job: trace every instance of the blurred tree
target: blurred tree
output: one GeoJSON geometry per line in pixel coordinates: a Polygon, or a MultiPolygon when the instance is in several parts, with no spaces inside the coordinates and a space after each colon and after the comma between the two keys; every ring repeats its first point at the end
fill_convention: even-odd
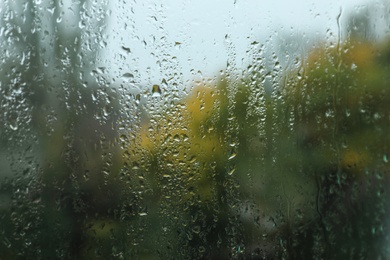
{"type": "MultiPolygon", "coordinates": [[[[159,113],[157,118],[142,126],[139,136],[142,153],[133,155],[133,160],[144,166],[158,205],[163,205],[165,215],[181,216],[172,223],[171,231],[176,226],[185,226],[179,232],[181,238],[178,246],[184,255],[190,255],[194,258],[223,256],[236,257],[242,253],[252,257],[264,252],[262,257],[309,258],[315,256],[324,258],[359,257],[383,257],[381,242],[386,234],[383,225],[386,212],[384,186],[389,181],[381,176],[386,169],[389,139],[387,125],[389,97],[386,88],[388,80],[388,67],[383,59],[388,51],[388,44],[375,44],[371,42],[350,40],[334,48],[324,45],[311,51],[301,67],[287,71],[280,87],[275,83],[269,92],[263,82],[267,76],[256,74],[258,65],[254,63],[254,75],[250,74],[239,82],[232,82],[223,78],[213,86],[204,85],[193,88],[189,96],[172,110],[159,113]],[[236,128],[231,128],[230,120],[237,121],[236,128]],[[233,143],[232,133],[238,138],[233,143]],[[235,235],[231,236],[230,230],[235,230],[235,235]]],[[[171,241],[178,241],[172,233],[171,241]]]]}
{"type": "MultiPolygon", "coordinates": [[[[389,44],[377,45],[363,39],[358,40],[354,39],[343,43],[335,48],[324,47],[313,50],[299,72],[288,72],[285,97],[287,113],[292,114],[299,155],[305,158],[302,162],[304,171],[311,172],[318,185],[316,204],[318,215],[317,230],[323,231],[314,236],[321,237],[326,246],[320,255],[332,258],[351,257],[377,258],[384,257],[380,242],[387,233],[383,232],[386,208],[384,204],[385,195],[378,196],[372,195],[382,190],[388,179],[379,178],[383,181],[378,181],[378,174],[382,175],[388,168],[383,158],[387,158],[389,141],[388,132],[388,107],[390,96],[387,89],[389,70],[379,59],[385,56],[389,44]],[[369,232],[379,228],[381,232],[369,232]]],[[[305,244],[300,241],[298,245],[305,244]]],[[[300,246],[299,251],[304,252],[300,246]]]]}
{"type": "Polygon", "coordinates": [[[114,224],[107,223],[106,229],[111,226],[109,233],[102,238],[102,234],[91,232],[102,219],[112,223],[121,217],[114,210],[120,210],[119,197],[125,195],[117,174],[122,166],[119,148],[115,143],[118,134],[119,102],[115,91],[108,87],[103,75],[104,68],[95,68],[96,55],[104,37],[104,30],[106,22],[105,3],[101,3],[100,7],[90,1],[80,1],[70,7],[62,1],[43,2],[39,4],[29,0],[22,4],[17,1],[4,3],[2,10],[2,27],[6,28],[2,37],[2,48],[7,51],[2,53],[1,78],[1,107],[6,110],[2,114],[1,141],[8,154],[13,172],[8,174],[8,179],[0,184],[3,191],[12,195],[9,207],[1,210],[3,236],[7,243],[0,246],[1,255],[8,258],[24,257],[33,258],[79,258],[90,254],[86,251],[92,250],[93,254],[111,255],[112,243],[107,239],[115,234],[114,224]],[[98,242],[103,239],[104,243],[98,242]]]}

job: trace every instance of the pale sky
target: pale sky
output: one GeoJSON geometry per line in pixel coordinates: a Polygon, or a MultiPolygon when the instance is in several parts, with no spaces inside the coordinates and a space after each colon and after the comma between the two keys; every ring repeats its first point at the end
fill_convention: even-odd
{"type": "Polygon", "coordinates": [[[236,67],[244,67],[250,63],[250,58],[251,43],[256,42],[268,44],[271,50],[275,40],[286,34],[292,33],[320,38],[337,37],[338,33],[337,16],[341,13],[340,21],[342,27],[350,12],[358,12],[367,0],[294,1],[284,0],[178,0],[159,1],[143,0],[134,0],[113,6],[108,35],[108,48],[102,64],[115,64],[108,69],[110,74],[115,76],[117,84],[129,82],[129,77],[120,77],[127,73],[134,75],[135,85],[159,84],[164,79],[175,77],[181,78],[184,84],[199,76],[200,72],[205,77],[214,77],[220,69],[225,69],[228,61],[236,67]]]}

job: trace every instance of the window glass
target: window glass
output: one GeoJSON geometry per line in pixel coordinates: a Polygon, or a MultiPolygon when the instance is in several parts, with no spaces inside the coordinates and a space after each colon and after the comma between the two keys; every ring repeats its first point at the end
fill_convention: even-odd
{"type": "Polygon", "coordinates": [[[390,92],[390,2],[386,1],[276,1],[237,0],[221,1],[172,1],[19,0],[0,2],[0,108],[0,259],[355,259],[389,259],[389,212],[390,92]]]}

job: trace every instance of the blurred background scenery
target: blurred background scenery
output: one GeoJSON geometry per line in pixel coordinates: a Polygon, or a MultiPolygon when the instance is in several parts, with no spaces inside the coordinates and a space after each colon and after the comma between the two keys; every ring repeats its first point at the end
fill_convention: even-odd
{"type": "Polygon", "coordinates": [[[390,1],[327,1],[322,4],[308,1],[241,1],[156,1],[59,1],[20,0],[0,2],[0,108],[0,259],[390,259],[390,153],[390,1]]]}

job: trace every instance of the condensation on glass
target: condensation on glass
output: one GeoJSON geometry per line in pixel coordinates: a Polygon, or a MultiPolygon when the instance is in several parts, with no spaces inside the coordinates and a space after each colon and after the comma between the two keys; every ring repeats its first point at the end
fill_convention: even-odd
{"type": "Polygon", "coordinates": [[[0,259],[329,259],[389,259],[389,223],[390,81],[390,5],[389,1],[297,2],[280,1],[265,3],[261,1],[178,1],[171,3],[160,1],[39,1],[28,0],[0,2],[0,58],[0,259]]]}

